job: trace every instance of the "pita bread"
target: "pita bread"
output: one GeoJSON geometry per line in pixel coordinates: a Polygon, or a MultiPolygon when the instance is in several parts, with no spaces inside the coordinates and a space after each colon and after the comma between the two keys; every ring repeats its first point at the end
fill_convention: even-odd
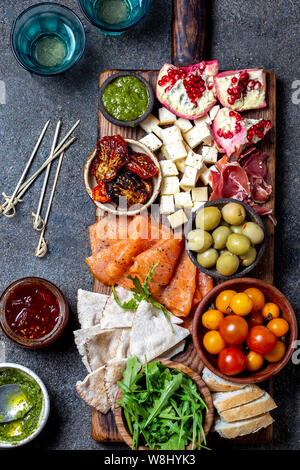
{"type": "Polygon", "coordinates": [[[112,330],[105,330],[98,333],[86,339],[84,346],[88,364],[91,370],[94,371],[100,367],[104,366],[108,361],[115,358],[117,354],[120,345],[120,341],[122,336],[122,329],[114,329],[112,330]]]}
{"type": "Polygon", "coordinates": [[[103,366],[86,376],[86,377],[82,382],[78,381],[76,384],[76,388],[77,392],[82,399],[90,406],[95,408],[102,413],[106,413],[110,410],[110,405],[104,383],[105,373],[105,367],[103,366]]]}
{"type": "Polygon", "coordinates": [[[109,297],[108,295],[92,292],[87,291],[79,289],[77,293],[77,308],[78,318],[81,328],[87,328],[95,325],[100,323],[102,312],[109,297]]]}
{"type": "Polygon", "coordinates": [[[188,330],[177,325],[178,324],[173,324],[173,332],[163,312],[161,310],[154,307],[146,301],[142,301],[136,311],[130,337],[130,356],[136,355],[141,363],[148,362],[172,348],[184,339],[190,334],[188,330]]]}
{"type": "MultiPolygon", "coordinates": [[[[120,307],[115,300],[112,293],[108,299],[102,314],[101,321],[101,327],[104,329],[118,328],[122,328],[131,327],[133,322],[134,314],[135,310],[126,310],[120,307]]],[[[118,285],[115,290],[118,298],[121,304],[127,302],[133,298],[132,292],[118,285]]]]}
{"type": "Polygon", "coordinates": [[[131,329],[127,328],[122,330],[120,331],[122,331],[116,352],[116,359],[125,358],[129,358],[130,356],[130,337],[131,329]]]}
{"type": "Polygon", "coordinates": [[[184,350],[185,346],[185,340],[183,340],[172,348],[165,352],[157,358],[155,359],[162,360],[166,360],[170,359],[176,355],[180,353],[184,350]]]}
{"type": "Polygon", "coordinates": [[[89,338],[101,332],[102,330],[100,324],[94,326],[73,331],[74,336],[74,340],[77,347],[78,351],[82,358],[82,360],[88,371],[91,372],[91,370],[88,363],[86,355],[85,345],[87,338],[89,338]]]}
{"type": "Polygon", "coordinates": [[[110,405],[112,409],[114,408],[116,399],[118,392],[119,388],[118,387],[117,382],[123,380],[123,375],[122,373],[126,366],[127,358],[122,358],[120,359],[114,359],[108,362],[106,366],[105,376],[104,380],[105,384],[105,387],[110,405]]]}

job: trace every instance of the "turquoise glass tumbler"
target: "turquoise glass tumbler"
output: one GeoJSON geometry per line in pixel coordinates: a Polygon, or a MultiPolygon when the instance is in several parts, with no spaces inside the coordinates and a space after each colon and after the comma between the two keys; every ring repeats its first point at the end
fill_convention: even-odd
{"type": "Polygon", "coordinates": [[[86,42],[85,31],[81,21],[75,13],[67,7],[51,2],[47,2],[34,5],[22,12],[13,24],[11,32],[11,44],[13,52],[17,60],[25,69],[38,75],[49,76],[57,75],[65,72],[77,64],[84,52],[86,42]]]}
{"type": "Polygon", "coordinates": [[[153,0],[78,0],[80,6],[84,15],[86,16],[87,20],[99,29],[101,33],[108,35],[119,35],[135,26],[143,20],[147,15],[150,9],[153,0]]]}

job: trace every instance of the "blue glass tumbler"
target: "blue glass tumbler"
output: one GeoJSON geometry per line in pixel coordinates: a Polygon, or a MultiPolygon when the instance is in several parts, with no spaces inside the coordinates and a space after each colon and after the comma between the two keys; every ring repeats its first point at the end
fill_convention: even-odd
{"type": "Polygon", "coordinates": [[[153,0],[78,0],[83,13],[90,22],[99,29],[101,33],[108,35],[119,35],[135,26],[143,20],[147,15],[150,9],[153,0]]]}
{"type": "Polygon", "coordinates": [[[18,63],[31,72],[45,76],[51,76],[63,73],[75,66],[82,56],[85,49],[86,40],[84,28],[81,21],[75,13],[67,7],[51,2],[47,2],[34,5],[23,11],[16,19],[13,24],[11,32],[11,46],[18,63]]]}

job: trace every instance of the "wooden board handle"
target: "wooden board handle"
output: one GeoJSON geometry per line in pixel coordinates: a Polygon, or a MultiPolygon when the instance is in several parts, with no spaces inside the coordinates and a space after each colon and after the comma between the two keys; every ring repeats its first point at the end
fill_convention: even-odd
{"type": "Polygon", "coordinates": [[[205,38],[206,21],[208,0],[173,0],[173,12],[172,35],[172,64],[185,66],[200,62],[203,58],[205,38]]]}

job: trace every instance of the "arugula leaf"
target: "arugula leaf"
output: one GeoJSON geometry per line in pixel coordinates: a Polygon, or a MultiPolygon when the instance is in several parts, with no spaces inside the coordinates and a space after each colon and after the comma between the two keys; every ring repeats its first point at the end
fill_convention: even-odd
{"type": "Polygon", "coordinates": [[[138,303],[135,298],[130,299],[128,302],[123,302],[125,303],[121,304],[117,296],[117,294],[115,290],[115,286],[112,286],[112,291],[114,298],[114,299],[119,306],[124,309],[129,310],[136,310],[138,306],[138,303]]]}
{"type": "Polygon", "coordinates": [[[159,265],[159,260],[155,265],[151,266],[149,271],[145,279],[143,287],[145,293],[151,296],[151,293],[149,289],[148,281],[152,282],[153,280],[154,279],[150,276],[152,275],[156,276],[155,268],[159,265]]]}
{"type": "Polygon", "coordinates": [[[127,386],[130,391],[132,386],[136,382],[138,373],[141,369],[142,365],[141,364],[138,360],[136,356],[132,356],[131,358],[127,360],[126,368],[123,373],[123,379],[124,377],[123,383],[127,386]]]}

